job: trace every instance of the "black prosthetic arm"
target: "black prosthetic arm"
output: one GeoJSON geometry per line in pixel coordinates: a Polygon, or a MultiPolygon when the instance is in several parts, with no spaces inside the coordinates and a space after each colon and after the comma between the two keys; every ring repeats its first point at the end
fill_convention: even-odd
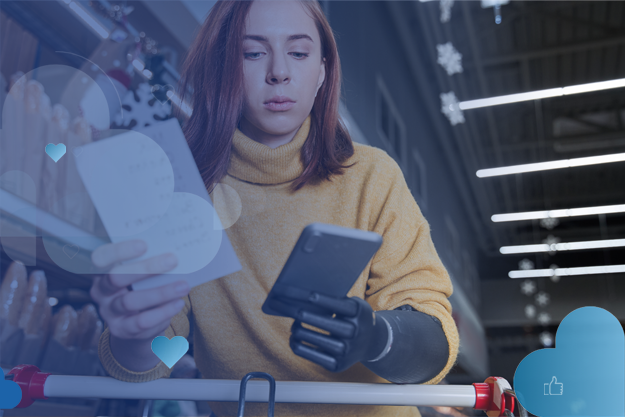
{"type": "Polygon", "coordinates": [[[409,306],[403,306],[396,310],[376,312],[376,320],[383,320],[387,324],[388,332],[387,344],[376,359],[361,362],[369,369],[378,375],[394,383],[424,383],[439,374],[446,365],[449,357],[449,346],[441,324],[437,318],[415,310],[409,306]]]}

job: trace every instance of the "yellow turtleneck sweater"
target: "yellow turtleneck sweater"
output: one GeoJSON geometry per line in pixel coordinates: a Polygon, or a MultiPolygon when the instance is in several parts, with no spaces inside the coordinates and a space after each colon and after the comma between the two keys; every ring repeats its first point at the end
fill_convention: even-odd
{"type": "MultiPolygon", "coordinates": [[[[383,236],[383,244],[347,295],[365,298],[375,310],[390,310],[408,304],[419,311],[437,317],[441,322],[449,344],[449,360],[442,372],[427,383],[436,384],[449,372],[457,357],[459,339],[448,299],[452,292],[451,281],[435,250],[428,225],[408,188],[400,168],[388,154],[378,148],[354,143],[355,153],[344,165],[358,162],[340,175],[314,185],[306,185],[294,194],[288,186],[303,170],[299,151],[309,135],[310,115],[302,125],[292,141],[274,149],[250,139],[237,129],[234,137],[229,171],[211,196],[221,217],[236,216],[240,208],[240,217],[226,230],[243,270],[193,288],[186,300],[186,307],[174,318],[166,332],[168,337],[189,335],[189,314],[194,318],[194,358],[203,377],[211,379],[240,379],[250,371],[267,371],[279,381],[315,381],[389,383],[359,363],[341,373],[334,373],[293,354],[289,346],[291,319],[266,315],[260,309],[304,227],[314,221],[378,232],[383,236]]],[[[276,404],[276,416],[420,416],[417,407],[341,405],[276,404]]],[[[102,363],[111,376],[124,381],[141,382],[168,376],[170,371],[162,362],[153,369],[145,372],[133,372],[122,367],[111,354],[107,328],[101,339],[99,352],[102,363]]],[[[218,417],[236,415],[237,404],[225,403],[209,403],[218,417]]],[[[266,416],[266,404],[250,403],[246,405],[246,416],[266,416]]],[[[232,222],[226,219],[223,226],[232,222]]]]}

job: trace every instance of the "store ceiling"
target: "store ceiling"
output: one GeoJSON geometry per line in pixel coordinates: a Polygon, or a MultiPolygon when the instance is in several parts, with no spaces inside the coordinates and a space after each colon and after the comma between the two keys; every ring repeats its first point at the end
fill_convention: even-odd
{"type": "MultiPolygon", "coordinates": [[[[625,96],[623,88],[468,110],[464,110],[465,124],[451,129],[457,140],[471,150],[460,159],[471,187],[473,200],[479,210],[479,222],[489,231],[484,249],[490,254],[484,259],[480,274],[486,279],[508,279],[508,271],[518,269],[520,259],[528,258],[535,263],[536,268],[590,266],[621,263],[625,256],[624,248],[560,252],[552,256],[548,254],[499,255],[500,246],[538,244],[551,235],[563,242],[625,238],[625,213],[560,219],[559,225],[551,230],[541,226],[538,220],[494,223],[489,219],[493,214],[625,204],[625,166],[623,162],[478,179],[474,173],[480,169],[625,152],[625,96]]],[[[420,26],[438,43],[452,42],[455,48],[463,54],[463,73],[442,79],[442,87],[454,90],[460,101],[616,79],[625,78],[625,3],[616,1],[517,1],[501,6],[502,23],[496,25],[492,8],[483,9],[477,1],[455,3],[449,23],[440,24],[438,2],[416,5],[427,17],[428,27],[420,26]]],[[[413,25],[424,23],[415,17],[413,25]]]]}

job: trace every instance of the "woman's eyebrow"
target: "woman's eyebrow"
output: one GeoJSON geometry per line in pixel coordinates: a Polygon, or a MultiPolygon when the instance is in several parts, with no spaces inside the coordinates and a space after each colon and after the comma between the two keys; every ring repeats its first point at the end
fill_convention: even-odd
{"type": "MultiPolygon", "coordinates": [[[[301,39],[307,39],[312,42],[314,43],[313,39],[308,35],[306,34],[296,34],[288,36],[287,41],[289,41],[301,39]]],[[[248,39],[263,42],[269,42],[268,38],[264,36],[260,35],[246,35],[245,34],[244,39],[248,39]]]]}
{"type": "Polygon", "coordinates": [[[314,43],[313,39],[308,35],[306,34],[296,34],[294,35],[290,35],[287,39],[287,41],[302,39],[307,39],[312,42],[314,43]]]}

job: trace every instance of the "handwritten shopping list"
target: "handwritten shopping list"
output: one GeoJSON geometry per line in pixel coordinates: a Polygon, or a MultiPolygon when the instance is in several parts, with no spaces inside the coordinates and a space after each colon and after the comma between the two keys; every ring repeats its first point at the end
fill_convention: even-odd
{"type": "Polygon", "coordinates": [[[81,155],[76,160],[78,171],[108,233],[112,243],[138,238],[146,241],[148,249],[145,255],[127,262],[132,262],[172,251],[179,258],[177,267],[165,274],[145,279],[133,284],[134,289],[151,288],[183,279],[192,287],[240,270],[241,266],[210,199],[185,138],[176,119],[171,119],[137,131],[130,131],[83,146],[81,155]]]}

